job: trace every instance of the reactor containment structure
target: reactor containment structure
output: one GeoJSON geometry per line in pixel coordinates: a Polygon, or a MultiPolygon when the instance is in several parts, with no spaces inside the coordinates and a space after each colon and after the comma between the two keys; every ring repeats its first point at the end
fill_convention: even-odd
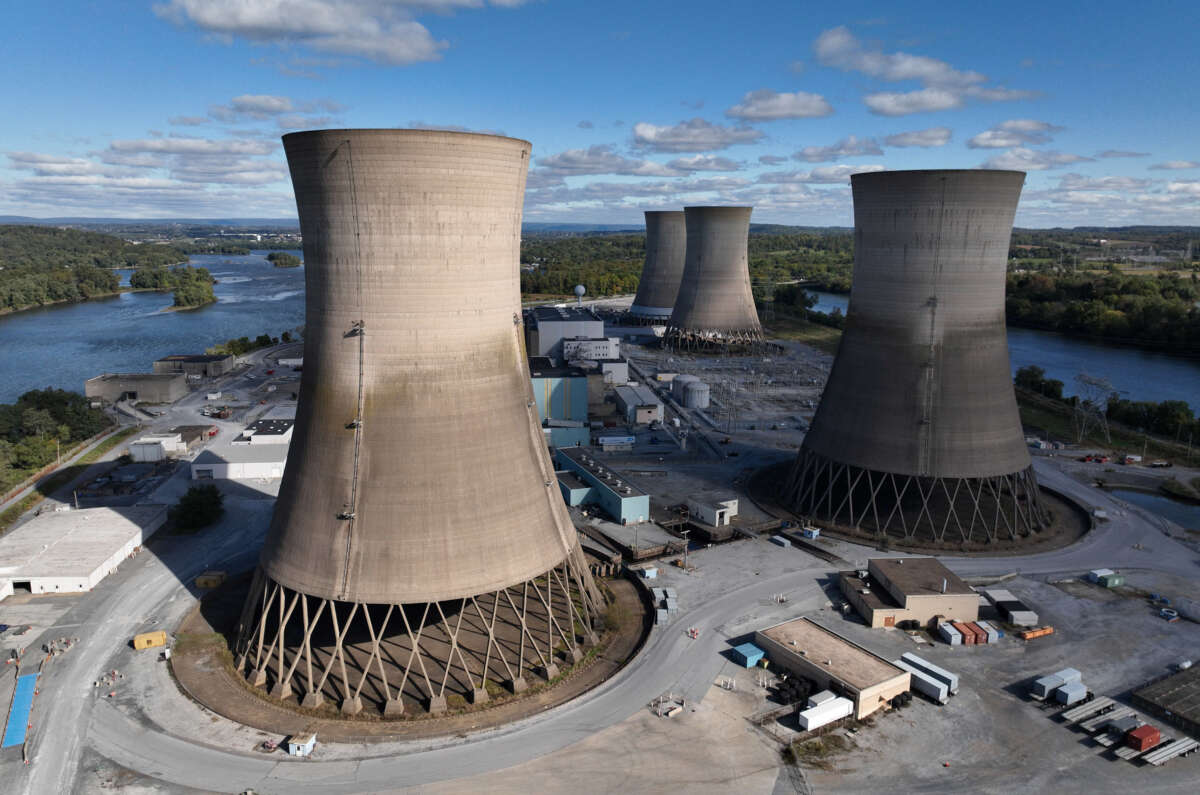
{"type": "Polygon", "coordinates": [[[454,704],[485,701],[500,686],[519,693],[533,674],[549,680],[597,640],[594,631],[602,598],[588,572],[538,424],[521,332],[518,257],[523,195],[530,152],[529,142],[496,136],[423,130],[327,130],[288,134],[283,139],[298,206],[306,266],[305,360],[293,446],[256,574],[240,620],[234,663],[251,685],[310,709],[328,702],[350,715],[370,704],[387,716],[415,707],[437,713],[454,704]]]}
{"type": "Polygon", "coordinates": [[[669,321],[675,304],[684,270],[687,242],[684,211],[645,211],[646,236],[645,241],[646,255],[636,295],[629,313],[634,322],[648,324],[665,324],[669,321]]]}
{"type": "Polygon", "coordinates": [[[1044,528],[1048,521],[1024,439],[1012,383],[1005,325],[1006,265],[1013,220],[1024,179],[1024,172],[989,170],[882,171],[851,176],[855,219],[855,268],[844,333],[819,407],[784,486],[783,500],[798,515],[871,533],[939,542],[990,542],[1027,537],[1044,528]]]}
{"type": "Polygon", "coordinates": [[[752,207],[696,206],[684,208],[687,241],[685,263],[679,289],[664,337],[664,345],[678,351],[740,352],[763,347],[763,334],[752,293],[748,268],[748,235],[752,207]]]}

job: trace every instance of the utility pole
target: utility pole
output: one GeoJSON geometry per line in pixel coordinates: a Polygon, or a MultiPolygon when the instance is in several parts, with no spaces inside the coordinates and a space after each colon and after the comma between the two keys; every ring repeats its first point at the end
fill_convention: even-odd
{"type": "Polygon", "coordinates": [[[688,570],[688,537],[690,530],[685,529],[681,531],[684,542],[683,568],[685,572],[688,570]]]}

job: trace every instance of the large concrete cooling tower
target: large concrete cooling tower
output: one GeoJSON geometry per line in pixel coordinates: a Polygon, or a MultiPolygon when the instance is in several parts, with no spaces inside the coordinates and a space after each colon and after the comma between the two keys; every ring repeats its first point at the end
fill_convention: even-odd
{"type": "Polygon", "coordinates": [[[785,495],[796,513],[854,528],[943,541],[978,541],[1025,536],[1042,528],[1047,520],[1027,451],[1013,391],[1005,329],[1005,272],[1013,219],[1024,178],[1022,171],[932,171],[863,173],[852,177],[855,223],[855,272],[845,329],[827,386],[790,478],[785,495]]]}
{"type": "Polygon", "coordinates": [[[638,321],[652,323],[666,323],[670,318],[675,303],[684,269],[687,240],[684,211],[645,211],[646,235],[646,256],[635,299],[629,312],[638,321]]]}
{"type": "Polygon", "coordinates": [[[685,207],[687,246],[684,271],[665,337],[665,344],[677,350],[731,350],[752,348],[762,343],[763,335],[751,290],[748,268],[748,235],[752,207],[685,207]]]}
{"type": "Polygon", "coordinates": [[[417,703],[433,711],[445,710],[447,694],[482,702],[496,682],[521,690],[531,669],[553,676],[560,658],[579,659],[581,641],[591,641],[597,599],[537,421],[521,331],[518,271],[519,231],[530,143],[496,136],[413,130],[329,130],[284,135],[303,236],[306,271],[305,351],[296,428],[272,523],[241,624],[237,663],[255,686],[267,686],[273,696],[316,707],[329,697],[345,712],[357,712],[367,700],[391,715],[417,703]]]}

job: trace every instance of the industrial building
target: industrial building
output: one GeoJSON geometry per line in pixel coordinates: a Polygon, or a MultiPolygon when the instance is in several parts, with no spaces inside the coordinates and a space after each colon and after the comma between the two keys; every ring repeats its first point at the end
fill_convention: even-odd
{"type": "Polygon", "coordinates": [[[256,421],[245,428],[238,437],[232,440],[231,444],[237,445],[290,444],[295,424],[293,419],[272,419],[264,418],[256,421]]]}
{"type": "Polygon", "coordinates": [[[958,622],[975,622],[979,616],[979,595],[957,576],[933,557],[869,559],[866,570],[839,572],[839,586],[843,595],[871,628],[892,627],[898,622],[912,620],[926,627],[937,615],[958,622]]]}
{"type": "Polygon", "coordinates": [[[685,265],[678,293],[664,338],[664,344],[679,351],[708,350],[716,352],[752,349],[762,345],[763,335],[751,288],[748,267],[748,241],[751,207],[684,207],[687,244],[685,265]]]}
{"type": "Polygon", "coordinates": [[[844,333],[823,396],[781,497],[800,516],[868,532],[955,542],[1019,539],[1040,531],[1047,522],[1014,397],[1005,326],[1005,278],[1012,223],[1025,174],[1017,171],[891,171],[852,175],[855,222],[855,268],[844,333]]]}
{"type": "Polygon", "coordinates": [[[855,705],[854,718],[861,719],[883,707],[910,687],[910,674],[890,662],[807,618],[802,617],[755,632],[755,644],[765,651],[772,665],[813,681],[817,690],[827,689],[852,699],[855,705]]]}
{"type": "Polygon", "coordinates": [[[529,359],[530,375],[538,421],[543,428],[551,447],[587,446],[590,442],[590,433],[588,427],[588,375],[577,367],[558,367],[547,357],[533,357],[529,359]]]}
{"type": "Polygon", "coordinates": [[[128,446],[129,455],[134,462],[155,462],[187,452],[188,446],[179,433],[162,433],[158,434],[148,434],[130,442],[128,446]]]}
{"type": "Polygon", "coordinates": [[[738,499],[733,494],[721,494],[719,495],[707,495],[690,497],[687,501],[689,516],[692,520],[715,527],[721,527],[729,524],[731,519],[738,515],[738,499]]]}
{"type": "Polygon", "coordinates": [[[664,417],[664,409],[663,404],[652,389],[642,384],[632,383],[615,387],[617,406],[625,421],[632,425],[644,425],[653,422],[662,422],[664,417]]]}
{"type": "Polygon", "coordinates": [[[35,594],[79,592],[89,591],[158,530],[167,519],[167,505],[144,506],[77,509],[43,513],[0,537],[0,599],[17,591],[35,594]]]}
{"type": "Polygon", "coordinates": [[[574,506],[591,504],[599,507],[615,521],[624,524],[646,522],[650,517],[649,496],[618,473],[614,472],[595,459],[589,450],[576,448],[566,448],[557,450],[557,461],[562,470],[557,475],[560,489],[567,504],[574,506]]]}
{"type": "Polygon", "coordinates": [[[231,354],[222,354],[184,355],[180,354],[163,357],[153,363],[153,373],[168,374],[181,373],[192,378],[214,378],[224,375],[233,370],[236,365],[236,358],[231,354]]]}
{"type": "Polygon", "coordinates": [[[133,373],[115,374],[106,374],[86,380],[84,392],[86,397],[100,400],[110,403],[126,400],[150,403],[172,403],[188,394],[187,377],[182,374],[133,373]]]}
{"type": "Polygon", "coordinates": [[[620,338],[614,338],[584,339],[563,339],[562,344],[562,358],[568,361],[576,359],[595,360],[614,360],[620,358],[620,338]]]}
{"type": "Polygon", "coordinates": [[[1200,667],[1189,664],[1189,667],[1133,692],[1132,701],[1134,705],[1179,728],[1195,738],[1200,740],[1200,667]]]}
{"type": "Polygon", "coordinates": [[[630,315],[636,322],[665,324],[669,321],[677,298],[685,266],[687,235],[684,211],[645,211],[646,234],[645,239],[646,255],[635,298],[630,308],[630,315]]]}
{"type": "MultiPolygon", "coordinates": [[[[534,675],[549,681],[595,641],[602,597],[591,577],[544,443],[521,336],[518,266],[522,200],[531,147],[527,141],[489,135],[427,130],[374,129],[304,131],[283,136],[304,244],[306,295],[305,347],[295,432],[296,451],[289,460],[234,649],[234,667],[271,698],[313,709],[329,699],[346,715],[370,709],[394,716],[415,709],[437,714],[460,702],[483,703],[497,686],[519,694],[534,675]]],[[[237,450],[274,449],[282,445],[248,445],[237,450]]],[[[532,345],[535,356],[561,353],[532,345]]],[[[561,337],[603,336],[587,330],[561,337]]]]}
{"type": "Polygon", "coordinates": [[[556,361],[563,361],[565,357],[563,346],[564,341],[607,341],[603,320],[591,312],[577,307],[540,306],[529,310],[526,317],[527,350],[530,357],[548,356],[556,361]]]}
{"type": "Polygon", "coordinates": [[[223,479],[234,480],[276,479],[282,478],[290,447],[280,444],[244,444],[235,446],[231,445],[207,449],[198,454],[191,464],[191,475],[193,480],[223,479]]]}

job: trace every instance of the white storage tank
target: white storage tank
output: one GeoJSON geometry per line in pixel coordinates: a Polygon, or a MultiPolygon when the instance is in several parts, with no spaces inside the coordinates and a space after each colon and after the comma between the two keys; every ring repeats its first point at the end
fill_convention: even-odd
{"type": "Polygon", "coordinates": [[[683,403],[685,399],[685,391],[688,384],[699,382],[698,376],[687,374],[679,374],[671,382],[672,395],[676,402],[683,403]]]}
{"type": "Polygon", "coordinates": [[[709,407],[710,403],[710,389],[708,385],[699,381],[695,381],[687,384],[684,390],[684,398],[683,403],[685,407],[696,409],[705,409],[709,407]]]}

